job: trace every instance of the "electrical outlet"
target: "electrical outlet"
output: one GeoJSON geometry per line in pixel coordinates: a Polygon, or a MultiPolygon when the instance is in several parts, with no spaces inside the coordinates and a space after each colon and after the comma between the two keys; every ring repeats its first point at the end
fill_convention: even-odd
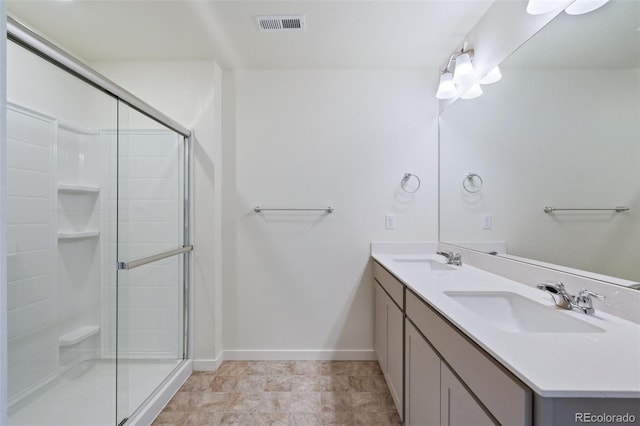
{"type": "Polygon", "coordinates": [[[490,214],[483,214],[481,215],[482,229],[487,230],[492,229],[492,215],[490,214]]]}
{"type": "Polygon", "coordinates": [[[393,214],[386,214],[385,217],[385,229],[390,230],[394,230],[396,227],[396,216],[393,214]]]}

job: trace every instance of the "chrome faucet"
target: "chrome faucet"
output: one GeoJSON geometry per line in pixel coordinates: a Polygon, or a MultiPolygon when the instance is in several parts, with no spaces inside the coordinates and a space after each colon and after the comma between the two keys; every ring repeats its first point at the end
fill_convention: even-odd
{"type": "Polygon", "coordinates": [[[577,310],[587,314],[593,314],[595,310],[592,303],[592,298],[595,298],[599,300],[604,300],[606,297],[585,289],[580,291],[577,296],[571,295],[567,293],[563,283],[554,281],[547,281],[537,285],[537,288],[550,293],[554,300],[556,306],[570,310],[577,310]]]}
{"type": "Polygon", "coordinates": [[[538,284],[537,288],[550,293],[555,302],[556,306],[566,309],[571,309],[571,305],[573,302],[573,298],[566,291],[563,283],[554,281],[546,281],[546,282],[538,284]]]}
{"type": "Polygon", "coordinates": [[[459,253],[455,253],[455,255],[452,251],[442,252],[444,251],[440,251],[436,252],[436,254],[444,256],[447,260],[447,264],[451,264],[457,266],[462,266],[462,257],[459,253]]]}
{"type": "Polygon", "coordinates": [[[575,300],[576,300],[577,309],[581,311],[586,314],[593,314],[595,311],[592,304],[592,298],[595,298],[599,300],[604,300],[605,296],[590,291],[586,289],[582,289],[579,293],[575,300]]]}

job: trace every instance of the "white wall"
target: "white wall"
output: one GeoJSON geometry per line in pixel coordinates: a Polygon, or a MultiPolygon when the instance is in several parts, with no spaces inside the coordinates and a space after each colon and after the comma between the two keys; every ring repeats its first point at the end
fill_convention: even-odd
{"type": "Polygon", "coordinates": [[[373,356],[373,291],[368,247],[372,240],[437,240],[437,104],[430,72],[394,70],[310,70],[306,71],[242,71],[225,74],[225,127],[224,152],[224,338],[225,358],[365,358],[373,356]],[[310,208],[334,206],[334,213],[253,213],[255,205],[266,207],[310,208]],[[422,188],[411,196],[401,191],[400,181],[405,172],[413,172],[422,179],[422,188]],[[384,230],[384,213],[396,214],[397,230],[384,230]]]}
{"type": "Polygon", "coordinates": [[[195,281],[194,368],[199,369],[215,369],[221,358],[221,328],[222,302],[220,294],[222,268],[221,259],[221,193],[220,114],[221,70],[213,61],[171,62],[107,62],[91,64],[101,73],[185,126],[195,130],[195,240],[195,281]]]}
{"type": "Polygon", "coordinates": [[[637,166],[640,155],[638,118],[640,114],[638,70],[537,70],[505,69],[502,81],[486,88],[486,95],[471,101],[461,101],[444,112],[441,121],[442,210],[441,235],[442,241],[471,241],[502,240],[507,242],[509,252],[516,255],[637,281],[637,266],[640,262],[640,203],[635,182],[640,179],[640,171],[637,166]],[[622,205],[632,207],[629,213],[567,213],[545,214],[542,209],[547,205],[557,207],[611,207],[622,205]],[[478,172],[484,179],[484,189],[476,195],[465,194],[460,185],[464,176],[469,171],[478,172]],[[484,213],[493,214],[493,230],[482,230],[480,216],[484,213]]]}
{"type": "Polygon", "coordinates": [[[117,122],[117,103],[115,99],[74,77],[52,64],[11,42],[8,45],[7,97],[9,101],[19,105],[28,107],[42,114],[50,116],[67,123],[85,128],[100,129],[116,128],[117,122]]]}

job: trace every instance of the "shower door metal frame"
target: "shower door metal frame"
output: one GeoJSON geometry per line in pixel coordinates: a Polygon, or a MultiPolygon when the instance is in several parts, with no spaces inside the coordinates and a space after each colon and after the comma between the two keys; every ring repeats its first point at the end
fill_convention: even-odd
{"type": "MultiPolygon", "coordinates": [[[[169,252],[165,252],[155,256],[128,263],[140,266],[142,260],[146,263],[162,258],[183,255],[183,309],[184,319],[183,342],[183,361],[191,359],[193,354],[193,343],[190,337],[193,318],[193,294],[191,290],[193,279],[193,231],[192,227],[193,219],[193,211],[191,205],[193,198],[193,132],[179,123],[110,80],[64,50],[34,30],[7,14],[6,19],[6,38],[69,73],[153,120],[183,136],[184,140],[184,180],[183,211],[183,246],[169,252]]],[[[140,407],[130,414],[135,417],[140,407]]],[[[118,271],[122,261],[116,265],[118,271]]]]}

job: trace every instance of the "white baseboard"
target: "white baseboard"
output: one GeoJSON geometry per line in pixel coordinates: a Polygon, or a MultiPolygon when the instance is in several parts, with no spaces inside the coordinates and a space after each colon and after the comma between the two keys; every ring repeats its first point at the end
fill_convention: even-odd
{"type": "Polygon", "coordinates": [[[193,371],[216,371],[220,366],[224,359],[221,351],[215,359],[193,359],[193,371]]]}
{"type": "Polygon", "coordinates": [[[187,360],[175,373],[170,379],[166,381],[158,391],[147,403],[144,407],[143,407],[130,418],[126,424],[132,426],[146,426],[151,424],[160,413],[170,400],[185,382],[191,374],[193,370],[192,360],[187,360]]]}
{"type": "Polygon", "coordinates": [[[365,350],[224,350],[224,360],[257,360],[261,361],[274,360],[338,360],[353,361],[376,360],[375,353],[372,349],[365,350]]]}

